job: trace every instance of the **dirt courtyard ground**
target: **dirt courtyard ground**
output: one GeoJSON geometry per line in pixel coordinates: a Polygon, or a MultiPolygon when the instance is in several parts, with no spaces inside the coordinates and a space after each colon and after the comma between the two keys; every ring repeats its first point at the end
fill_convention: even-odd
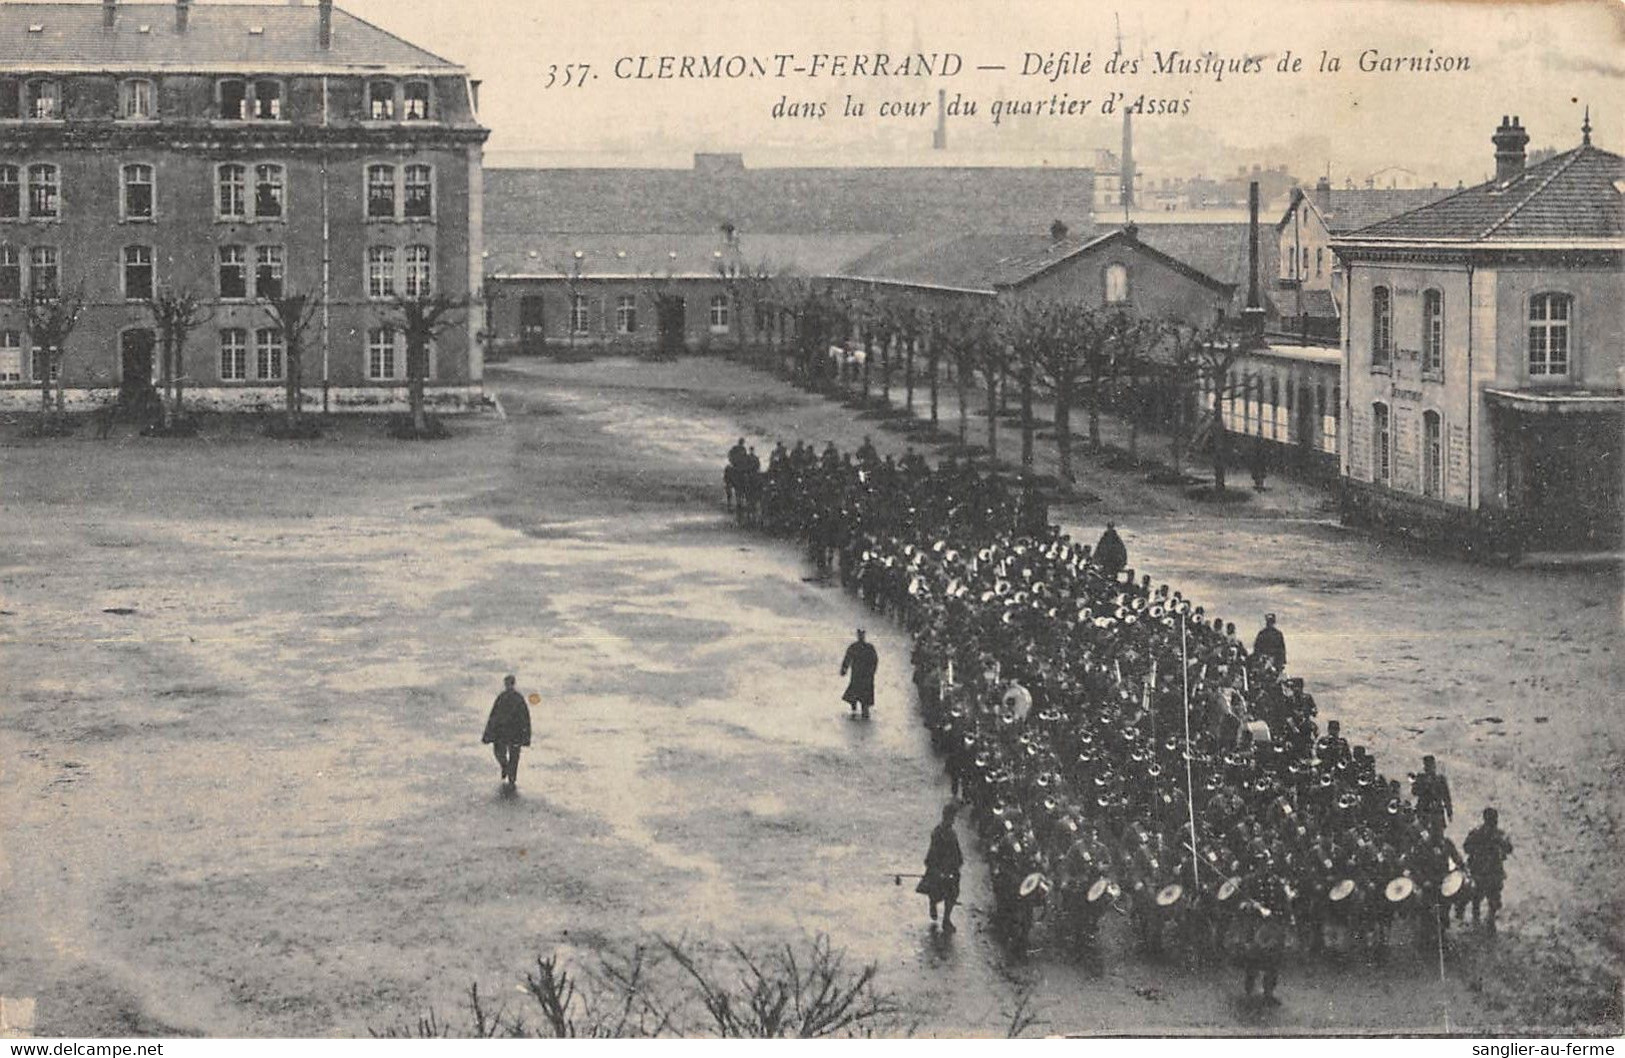
{"type": "Polygon", "coordinates": [[[538,954],[614,949],[655,934],[751,943],[825,931],[914,1011],[920,1034],[1001,1034],[1023,995],[1048,1033],[1618,1030],[1623,899],[1621,584],[1618,573],[1495,569],[1459,563],[1308,520],[1220,516],[1171,501],[1136,510],[1137,486],[1057,516],[1091,542],[1109,516],[1123,529],[1133,564],[1252,632],[1266,609],[1280,614],[1295,672],[1391,776],[1435,752],[1454,787],[1458,843],[1484,804],[1497,804],[1515,844],[1500,942],[1463,933],[1446,972],[1397,940],[1386,967],[1291,961],[1277,1011],[1244,1009],[1233,970],[1190,971],[1141,959],[1116,935],[1098,977],[1048,952],[1013,960],[985,937],[986,870],[967,865],[967,927],[947,943],[927,931],[923,905],[890,874],[915,870],[948,787],[911,703],[906,638],[838,590],[810,582],[795,548],[736,530],[721,510],[720,461],[735,436],[856,443],[868,428],[845,409],[723,362],[516,364],[492,375],[507,416],[453,422],[454,440],[418,446],[387,440],[378,424],[348,423],[318,443],[271,443],[241,423],[196,441],[3,441],[0,477],[0,996],[37,999],[37,1034],[366,1035],[427,1010],[454,1011],[470,983],[508,997],[538,954]],[[480,726],[505,671],[542,697],[517,796],[503,796],[480,726]],[[881,650],[880,707],[873,723],[850,723],[840,702],[839,653],[861,622],[881,650]]]}

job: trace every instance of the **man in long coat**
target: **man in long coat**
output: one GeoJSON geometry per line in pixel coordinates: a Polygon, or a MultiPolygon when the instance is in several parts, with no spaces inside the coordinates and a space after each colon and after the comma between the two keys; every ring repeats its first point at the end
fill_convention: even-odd
{"type": "Polygon", "coordinates": [[[937,919],[937,905],[943,904],[942,925],[943,932],[955,932],[956,928],[950,917],[959,897],[963,854],[954,827],[958,804],[951,802],[944,806],[940,824],[934,828],[925,861],[926,872],[916,890],[928,898],[930,918],[934,923],[937,919]]]}
{"type": "Polygon", "coordinates": [[[849,645],[844,655],[839,674],[845,676],[850,672],[850,680],[843,697],[854,712],[860,709],[863,717],[868,718],[875,699],[874,678],[878,663],[878,655],[873,645],[867,642],[865,630],[859,627],[856,631],[856,641],[849,645]]]}
{"type": "Polygon", "coordinates": [[[1109,578],[1114,578],[1127,564],[1126,548],[1113,523],[1108,523],[1096,546],[1094,553],[1095,562],[1109,578]]]}
{"type": "Polygon", "coordinates": [[[531,719],[528,705],[524,697],[515,689],[516,679],[512,674],[504,678],[504,689],[496,698],[486,724],[482,741],[493,746],[493,751],[501,769],[501,777],[511,786],[516,786],[521,748],[531,744],[531,719]]]}

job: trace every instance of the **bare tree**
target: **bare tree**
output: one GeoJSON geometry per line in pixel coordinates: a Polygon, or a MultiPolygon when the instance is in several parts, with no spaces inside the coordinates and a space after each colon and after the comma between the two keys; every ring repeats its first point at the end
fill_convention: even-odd
{"type": "Polygon", "coordinates": [[[1054,398],[1060,477],[1073,482],[1071,412],[1081,383],[1110,340],[1114,322],[1108,314],[1069,300],[1047,300],[1026,305],[1018,319],[1019,342],[1027,347],[1038,381],[1054,398]]]}
{"type": "Polygon", "coordinates": [[[163,428],[169,431],[183,416],[185,378],[184,355],[186,341],[191,333],[212,318],[212,313],[205,308],[203,298],[189,288],[177,289],[162,286],[148,298],[145,305],[154,322],[161,348],[160,376],[163,387],[163,428]]]}
{"type": "Polygon", "coordinates": [[[1146,407],[1150,379],[1154,366],[1152,352],[1162,341],[1164,329],[1159,322],[1123,315],[1114,318],[1112,337],[1112,367],[1115,384],[1114,401],[1129,424],[1129,451],[1137,459],[1138,433],[1146,407]]]}
{"type": "Polygon", "coordinates": [[[285,287],[280,291],[262,300],[262,309],[267,319],[281,334],[284,350],[284,388],[286,421],[290,431],[296,428],[302,410],[304,351],[306,335],[320,308],[321,299],[316,295],[285,287]]]}
{"type": "Polygon", "coordinates": [[[41,387],[42,413],[48,418],[53,408],[52,386],[55,382],[55,409],[59,414],[65,410],[65,398],[62,385],[62,367],[67,341],[76,327],[85,307],[85,297],[82,283],[69,292],[57,287],[38,289],[29,294],[26,305],[26,323],[30,345],[38,352],[34,367],[41,387]]]}
{"type": "Polygon", "coordinates": [[[462,321],[460,316],[476,301],[473,297],[423,291],[416,294],[397,294],[390,300],[389,323],[403,334],[407,349],[406,365],[409,403],[414,436],[421,438],[431,436],[425,404],[425,391],[430,369],[430,350],[442,335],[462,321]]]}
{"type": "Polygon", "coordinates": [[[969,346],[972,364],[981,377],[985,388],[987,425],[988,453],[990,462],[997,459],[998,422],[1001,386],[1009,370],[1011,359],[1010,350],[1005,333],[1005,321],[997,305],[983,303],[970,308],[964,321],[964,339],[969,346]]]}
{"type": "MultiPolygon", "coordinates": [[[[1224,404],[1245,381],[1232,379],[1232,371],[1244,354],[1245,348],[1237,335],[1219,328],[1201,328],[1181,326],[1170,333],[1171,370],[1176,390],[1183,398],[1194,392],[1205,392],[1211,401],[1207,415],[1213,465],[1215,490],[1222,493],[1226,487],[1226,463],[1228,456],[1228,434],[1224,418],[1224,404]]],[[[1176,452],[1175,462],[1178,469],[1179,458],[1176,452]]]]}

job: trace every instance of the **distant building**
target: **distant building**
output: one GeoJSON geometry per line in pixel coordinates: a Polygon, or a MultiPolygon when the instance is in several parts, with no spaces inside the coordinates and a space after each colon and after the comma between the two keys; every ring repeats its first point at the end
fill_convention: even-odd
{"type": "Polygon", "coordinates": [[[1618,545],[1621,523],[1622,350],[1625,346],[1625,203],[1625,160],[1590,143],[1589,121],[1580,146],[1530,168],[1525,163],[1526,134],[1515,117],[1495,131],[1496,177],[1491,181],[1332,240],[1345,269],[1344,389],[1348,434],[1342,464],[1349,515],[1419,530],[1496,533],[1529,547],[1610,547],[1618,545]]]}
{"type": "MultiPolygon", "coordinates": [[[[479,288],[483,142],[468,71],[331,5],[127,4],[106,0],[100,5],[58,3],[0,4],[0,302],[0,403],[24,404],[42,369],[28,342],[24,301],[34,292],[83,289],[87,305],[62,365],[64,387],[75,395],[156,376],[155,335],[143,301],[158,287],[200,292],[213,316],[188,342],[185,367],[192,398],[221,405],[277,404],[287,367],[285,337],[266,319],[262,299],[290,289],[321,296],[324,307],[306,340],[306,400],[343,407],[391,403],[404,395],[405,341],[386,323],[386,297],[393,291],[432,290],[465,297],[479,288]]],[[[478,388],[482,375],[476,312],[463,328],[445,336],[433,353],[432,384],[443,398],[460,400],[478,388]]]]}

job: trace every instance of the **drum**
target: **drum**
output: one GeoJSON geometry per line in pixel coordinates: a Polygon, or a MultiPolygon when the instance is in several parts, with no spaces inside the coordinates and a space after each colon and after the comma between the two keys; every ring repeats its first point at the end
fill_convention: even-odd
{"type": "Polygon", "coordinates": [[[1092,904],[1098,902],[1107,897],[1113,888],[1110,882],[1106,877],[1102,876],[1095,881],[1089,888],[1086,894],[1087,901],[1092,904]]]}
{"type": "Polygon", "coordinates": [[[1384,896],[1388,903],[1396,908],[1403,906],[1411,899],[1415,892],[1414,882],[1408,877],[1402,876],[1389,881],[1384,890],[1384,896]]]}
{"type": "Polygon", "coordinates": [[[1352,879],[1342,879],[1333,886],[1329,893],[1329,900],[1335,904],[1346,902],[1355,893],[1356,885],[1352,879]]]}
{"type": "Polygon", "coordinates": [[[1051,884],[1041,872],[1034,872],[1026,877],[1022,882],[1019,888],[1019,895],[1024,899],[1031,898],[1036,893],[1041,898],[1050,892],[1051,884]]]}
{"type": "Polygon", "coordinates": [[[1005,713],[1014,715],[1016,719],[1024,719],[1031,710],[1033,703],[1032,695],[1027,689],[1018,683],[1012,682],[1003,695],[1001,700],[1005,713]]]}
{"type": "Polygon", "coordinates": [[[1250,720],[1244,725],[1247,731],[1251,734],[1253,742],[1258,745],[1267,746],[1272,743],[1272,737],[1268,724],[1261,720],[1250,720]]]}
{"type": "Polygon", "coordinates": [[[1155,900],[1158,907],[1162,909],[1170,909],[1179,903],[1183,896],[1183,886],[1178,883],[1171,883],[1160,890],[1157,894],[1155,900]]]}
{"type": "Polygon", "coordinates": [[[1240,877],[1231,877],[1221,884],[1217,892],[1217,899],[1222,903],[1231,901],[1238,895],[1242,883],[1240,877]]]}
{"type": "Polygon", "coordinates": [[[1441,896],[1447,900],[1455,898],[1462,890],[1466,883],[1466,877],[1463,871],[1455,870],[1447,874],[1441,884],[1441,896]]]}

